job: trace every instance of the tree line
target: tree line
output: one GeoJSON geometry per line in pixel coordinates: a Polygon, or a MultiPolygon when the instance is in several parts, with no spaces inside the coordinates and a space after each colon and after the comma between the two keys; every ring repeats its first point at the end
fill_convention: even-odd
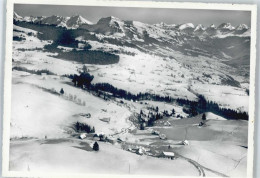
{"type": "Polygon", "coordinates": [[[175,99],[169,96],[163,96],[156,94],[152,94],[147,92],[145,93],[132,94],[132,93],[122,89],[117,88],[112,85],[108,83],[101,83],[91,84],[92,79],[95,77],[86,72],[79,75],[71,75],[69,76],[72,80],[75,86],[81,87],[95,92],[99,96],[101,91],[103,91],[102,94],[107,98],[111,97],[120,98],[127,100],[137,101],[144,100],[150,100],[170,103],[175,102],[184,107],[184,112],[188,113],[191,117],[205,112],[211,112],[218,115],[228,119],[237,120],[248,120],[248,113],[239,111],[233,109],[223,108],[219,106],[216,102],[206,100],[205,96],[199,95],[197,101],[180,98],[175,99]]]}
{"type": "Polygon", "coordinates": [[[74,125],[75,128],[77,132],[82,132],[91,133],[95,133],[95,128],[90,126],[90,125],[84,123],[76,122],[74,125]]]}
{"type": "Polygon", "coordinates": [[[41,75],[44,73],[47,75],[56,75],[54,73],[46,69],[40,70],[32,70],[34,69],[31,70],[24,67],[16,66],[11,69],[13,70],[22,71],[27,72],[32,74],[41,75]]]}

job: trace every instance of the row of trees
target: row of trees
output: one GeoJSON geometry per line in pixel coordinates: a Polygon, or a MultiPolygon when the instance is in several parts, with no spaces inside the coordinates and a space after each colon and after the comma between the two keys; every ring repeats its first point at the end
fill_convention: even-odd
{"type": "Polygon", "coordinates": [[[88,88],[90,87],[91,82],[94,78],[94,76],[89,74],[90,73],[84,72],[79,75],[76,75],[76,73],[73,77],[72,83],[73,81],[74,85],[75,86],[83,88],[83,87],[88,88]]]}
{"type": "Polygon", "coordinates": [[[148,92],[144,93],[132,94],[132,93],[122,89],[119,89],[108,83],[97,83],[95,84],[91,84],[90,89],[98,93],[100,91],[104,91],[112,94],[114,96],[112,97],[122,98],[127,100],[131,100],[135,101],[139,100],[150,100],[166,102],[171,102],[175,101],[174,99],[169,96],[162,96],[149,93],[148,92]]]}
{"type": "Polygon", "coordinates": [[[164,112],[159,112],[159,108],[157,106],[156,108],[151,111],[155,111],[153,112],[149,111],[148,115],[144,114],[142,110],[141,109],[139,116],[138,114],[138,118],[140,125],[140,129],[143,130],[146,124],[147,123],[147,126],[153,126],[155,121],[161,119],[163,119],[165,117],[169,117],[175,115],[175,111],[173,108],[171,113],[170,113],[166,110],[162,111],[164,112]],[[147,120],[145,119],[143,118],[147,118],[147,120]]]}
{"type": "Polygon", "coordinates": [[[89,125],[84,123],[76,122],[75,125],[74,125],[77,132],[82,132],[91,133],[95,133],[95,128],[90,126],[89,125]]]}
{"type": "Polygon", "coordinates": [[[27,72],[33,74],[40,75],[44,73],[48,75],[54,75],[54,73],[46,69],[39,70],[35,70],[31,69],[33,70],[29,69],[25,68],[25,67],[16,66],[11,69],[13,70],[22,71],[27,72]]]}
{"type": "Polygon", "coordinates": [[[89,90],[96,92],[98,96],[99,91],[103,91],[104,98],[107,94],[106,98],[113,97],[136,101],[143,100],[150,100],[164,102],[176,102],[180,105],[184,106],[184,111],[190,115],[190,116],[194,116],[201,113],[207,112],[211,112],[215,114],[219,115],[228,119],[233,119],[237,120],[239,119],[244,120],[248,120],[248,114],[245,112],[241,112],[236,110],[224,108],[220,107],[216,102],[211,101],[207,101],[203,95],[199,95],[197,101],[193,101],[186,99],[175,99],[169,96],[162,96],[154,94],[148,93],[143,93],[133,94],[125,90],[116,88],[112,85],[107,83],[103,83],[91,84],[92,79],[95,77],[86,72],[82,72],[79,77],[78,75],[70,76],[75,86],[81,87],[85,86],[89,90]],[[105,92],[110,93],[106,94],[105,92]]]}
{"type": "Polygon", "coordinates": [[[182,99],[177,99],[177,101],[180,105],[185,106],[189,106],[186,108],[184,107],[184,111],[190,115],[190,116],[194,116],[201,113],[207,112],[211,112],[218,115],[228,119],[235,120],[248,120],[248,114],[245,112],[241,112],[233,109],[223,108],[219,106],[216,102],[211,101],[207,101],[204,96],[200,95],[198,97],[198,101],[193,101],[182,99]]]}

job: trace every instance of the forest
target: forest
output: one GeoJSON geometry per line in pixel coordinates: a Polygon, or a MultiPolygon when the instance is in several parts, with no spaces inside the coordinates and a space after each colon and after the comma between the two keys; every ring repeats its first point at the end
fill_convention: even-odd
{"type": "Polygon", "coordinates": [[[108,83],[102,83],[90,84],[94,77],[87,73],[88,74],[81,74],[80,76],[76,75],[71,75],[69,76],[72,80],[75,86],[81,87],[87,90],[94,91],[99,97],[101,90],[104,98],[121,98],[126,100],[135,101],[149,100],[156,101],[171,103],[175,102],[179,105],[184,106],[185,109],[183,111],[187,113],[191,117],[206,112],[211,112],[227,119],[234,120],[248,120],[248,113],[226,108],[221,107],[215,102],[206,100],[206,99],[203,95],[199,95],[197,101],[192,101],[187,99],[179,98],[175,99],[170,96],[164,96],[156,94],[147,93],[143,93],[133,94],[132,93],[122,89],[119,89],[108,83]]]}

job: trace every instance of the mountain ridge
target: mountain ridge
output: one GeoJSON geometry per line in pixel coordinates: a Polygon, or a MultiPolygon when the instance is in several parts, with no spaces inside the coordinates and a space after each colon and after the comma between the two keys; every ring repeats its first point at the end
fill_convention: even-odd
{"type": "MultiPolygon", "coordinates": [[[[85,25],[96,25],[104,23],[110,21],[111,24],[118,22],[124,23],[128,21],[130,20],[122,20],[118,18],[113,16],[103,17],[98,20],[96,24],[86,19],[79,15],[75,15],[70,17],[66,17],[54,15],[46,17],[45,16],[35,17],[31,16],[29,17],[27,16],[23,17],[14,12],[14,19],[17,20],[31,22],[40,23],[44,24],[55,25],[68,28],[74,25],[74,28],[80,28],[85,25]],[[73,25],[67,25],[68,20],[69,21],[73,21],[68,23],[73,25]],[[65,22],[66,26],[61,24],[59,24],[63,22],[65,22]],[[72,20],[75,19],[74,21],[72,20]],[[79,23],[77,22],[80,21],[79,23]],[[72,23],[77,23],[75,24],[72,23]]],[[[162,22],[157,24],[153,24],[150,26],[154,26],[159,27],[165,29],[178,30],[182,31],[187,29],[188,28],[193,29],[193,33],[199,29],[203,31],[206,31],[211,29],[222,30],[228,30],[232,32],[237,30],[241,31],[242,30],[247,30],[251,28],[245,24],[240,24],[235,27],[230,23],[228,22],[223,23],[216,27],[214,24],[208,25],[210,26],[205,26],[201,24],[186,23],[182,24],[167,24],[164,22],[162,22]]],[[[151,24],[146,24],[149,25],[151,24]]]]}
{"type": "Polygon", "coordinates": [[[87,40],[97,41],[101,43],[109,43],[113,45],[132,47],[145,52],[166,57],[171,57],[177,51],[189,56],[195,56],[193,57],[203,56],[215,58],[229,65],[232,65],[239,69],[239,73],[244,73],[248,69],[250,61],[250,42],[251,28],[244,24],[234,27],[229,23],[222,23],[221,25],[217,26],[213,24],[208,27],[205,27],[201,24],[195,25],[191,23],[177,24],[167,24],[163,22],[158,24],[149,24],[137,21],[127,21],[111,16],[102,18],[95,24],[88,23],[78,15],[74,17],[73,23],[66,24],[71,17],[52,16],[48,17],[30,17],[31,21],[29,22],[14,12],[14,24],[20,26],[41,32],[40,36],[42,36],[44,40],[51,40],[55,41],[59,36],[66,35],[62,38],[68,38],[68,34],[71,39],[80,39],[79,43],[86,43],[87,40]],[[48,25],[44,23],[48,21],[48,25]]]}

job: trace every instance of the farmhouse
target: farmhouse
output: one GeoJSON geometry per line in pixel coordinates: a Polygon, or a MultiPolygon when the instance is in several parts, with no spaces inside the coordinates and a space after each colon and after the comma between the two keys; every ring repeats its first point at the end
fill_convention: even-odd
{"type": "Polygon", "coordinates": [[[108,118],[104,118],[100,119],[101,121],[109,123],[110,121],[110,117],[106,117],[108,118]]]}
{"type": "Polygon", "coordinates": [[[81,138],[79,139],[83,139],[87,137],[87,133],[81,133],[79,137],[81,138]]]}
{"type": "Polygon", "coordinates": [[[153,129],[152,134],[156,135],[160,135],[160,132],[155,130],[154,131],[153,129]]]}
{"type": "Polygon", "coordinates": [[[160,157],[164,158],[173,159],[175,158],[175,153],[171,152],[162,152],[160,156],[160,157]]]}
{"type": "Polygon", "coordinates": [[[181,142],[183,143],[181,144],[185,145],[189,145],[189,142],[186,140],[185,140],[181,142]]]}
{"type": "Polygon", "coordinates": [[[108,142],[112,144],[115,144],[117,141],[117,139],[111,136],[108,136],[107,139],[108,142]]]}
{"type": "Polygon", "coordinates": [[[159,134],[159,138],[163,140],[166,140],[166,135],[164,134],[159,134]]]}
{"type": "Polygon", "coordinates": [[[165,121],[167,122],[164,122],[164,126],[171,126],[171,123],[169,121],[165,121]]]}
{"type": "Polygon", "coordinates": [[[101,139],[99,137],[96,133],[93,137],[93,140],[97,141],[101,139]]]}

